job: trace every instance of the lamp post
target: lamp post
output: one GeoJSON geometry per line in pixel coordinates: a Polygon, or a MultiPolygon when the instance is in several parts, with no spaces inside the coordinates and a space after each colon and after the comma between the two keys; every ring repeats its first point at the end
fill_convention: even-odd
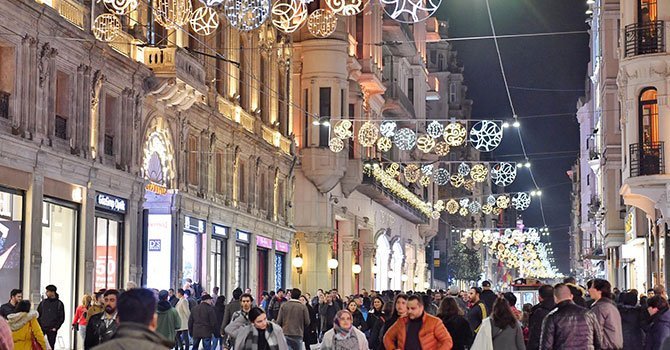
{"type": "Polygon", "coordinates": [[[296,267],[297,272],[299,276],[299,285],[301,282],[301,275],[303,271],[303,266],[304,262],[300,251],[300,247],[299,240],[296,240],[296,247],[297,253],[295,257],[293,258],[292,263],[294,267],[296,267]]]}

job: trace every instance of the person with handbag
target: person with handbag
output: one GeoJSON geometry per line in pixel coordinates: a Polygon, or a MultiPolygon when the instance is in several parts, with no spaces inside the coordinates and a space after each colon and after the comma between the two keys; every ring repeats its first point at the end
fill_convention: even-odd
{"type": "Polygon", "coordinates": [[[12,334],[15,350],[46,350],[47,348],[44,335],[37,320],[38,316],[37,312],[31,309],[31,304],[29,300],[21,300],[16,307],[16,312],[8,316],[8,321],[12,334]]]}
{"type": "Polygon", "coordinates": [[[471,348],[485,350],[526,350],[520,322],[511,310],[509,302],[504,297],[499,297],[494,303],[491,316],[483,320],[480,329],[471,348]]]}
{"type": "Polygon", "coordinates": [[[73,318],[72,325],[72,329],[80,335],[82,345],[85,341],[86,330],[87,322],[87,312],[92,302],[92,297],[88,294],[84,294],[82,299],[82,303],[76,308],[75,314],[73,318]]]}

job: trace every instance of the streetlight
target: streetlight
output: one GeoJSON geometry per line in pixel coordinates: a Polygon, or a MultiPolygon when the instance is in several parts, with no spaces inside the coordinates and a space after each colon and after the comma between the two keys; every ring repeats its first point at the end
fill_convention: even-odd
{"type": "Polygon", "coordinates": [[[338,260],[332,258],[328,260],[327,265],[330,270],[334,270],[338,268],[339,264],[338,260]]]}
{"type": "Polygon", "coordinates": [[[360,264],[357,263],[352,265],[352,272],[356,275],[360,274],[362,270],[362,268],[360,264]]]}
{"type": "Polygon", "coordinates": [[[304,262],[300,251],[300,247],[299,240],[296,240],[296,245],[297,253],[295,257],[293,258],[292,263],[294,267],[296,267],[297,272],[299,276],[299,282],[300,284],[301,275],[303,271],[303,266],[304,262]]]}

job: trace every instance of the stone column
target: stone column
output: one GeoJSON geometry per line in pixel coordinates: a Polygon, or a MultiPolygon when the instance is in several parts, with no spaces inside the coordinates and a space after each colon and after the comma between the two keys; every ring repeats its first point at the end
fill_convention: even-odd
{"type": "Polygon", "coordinates": [[[320,288],[326,289],[333,285],[332,281],[334,277],[328,268],[327,261],[332,257],[332,244],[333,234],[325,230],[317,230],[309,232],[300,232],[295,235],[296,240],[300,240],[301,252],[303,256],[303,273],[298,284],[298,275],[295,268],[292,264],[292,260],[295,256],[296,252],[293,244],[291,250],[288,254],[286,264],[290,266],[290,277],[291,285],[299,287],[302,291],[315,291],[320,288]]]}
{"type": "Polygon", "coordinates": [[[96,223],[95,214],[95,198],[96,194],[95,190],[88,188],[85,195],[81,206],[80,221],[80,227],[82,228],[79,233],[79,246],[84,248],[83,252],[79,251],[80,256],[83,256],[84,267],[83,271],[79,270],[78,280],[83,281],[83,285],[79,283],[79,295],[83,292],[88,292],[92,290],[94,283],[93,277],[95,269],[95,234],[96,223]]]}
{"type": "Polygon", "coordinates": [[[142,279],[142,269],[144,252],[142,252],[142,243],[144,235],[143,214],[144,192],[143,183],[137,182],[133,187],[133,191],[128,199],[127,212],[125,219],[123,236],[124,240],[124,247],[123,276],[125,280],[137,282],[139,286],[142,279]]]}
{"type": "Polygon", "coordinates": [[[32,300],[40,300],[40,275],[42,259],[41,257],[42,229],[43,201],[44,174],[38,172],[32,173],[32,180],[25,197],[26,201],[25,234],[26,232],[24,255],[24,263],[28,263],[29,267],[24,269],[24,290],[32,300]]]}
{"type": "Polygon", "coordinates": [[[363,289],[364,288],[368,290],[374,289],[374,278],[373,269],[376,249],[376,245],[372,243],[367,243],[360,246],[361,252],[360,264],[362,269],[359,279],[360,288],[363,289]]]}
{"type": "Polygon", "coordinates": [[[247,285],[242,288],[250,288],[253,296],[256,290],[260,276],[259,277],[257,273],[258,269],[258,251],[256,239],[257,233],[250,234],[249,251],[249,276],[247,285]]]}

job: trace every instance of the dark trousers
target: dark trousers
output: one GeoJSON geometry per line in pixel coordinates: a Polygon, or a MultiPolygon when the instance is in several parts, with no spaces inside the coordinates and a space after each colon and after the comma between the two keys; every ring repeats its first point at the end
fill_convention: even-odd
{"type": "Polygon", "coordinates": [[[211,350],[211,342],[212,338],[198,338],[194,337],[193,340],[193,350],[199,350],[200,341],[202,341],[204,350],[211,350]]]}
{"type": "Polygon", "coordinates": [[[55,345],[57,336],[57,331],[49,330],[43,330],[43,331],[47,338],[48,342],[51,347],[51,349],[55,349],[55,345]]]}
{"type": "Polygon", "coordinates": [[[285,336],[288,347],[291,350],[302,350],[303,348],[303,341],[302,337],[286,336],[285,336]]]}
{"type": "Polygon", "coordinates": [[[189,350],[190,348],[190,342],[189,337],[188,330],[185,330],[181,331],[177,331],[176,342],[176,348],[179,350],[189,350]]]}

